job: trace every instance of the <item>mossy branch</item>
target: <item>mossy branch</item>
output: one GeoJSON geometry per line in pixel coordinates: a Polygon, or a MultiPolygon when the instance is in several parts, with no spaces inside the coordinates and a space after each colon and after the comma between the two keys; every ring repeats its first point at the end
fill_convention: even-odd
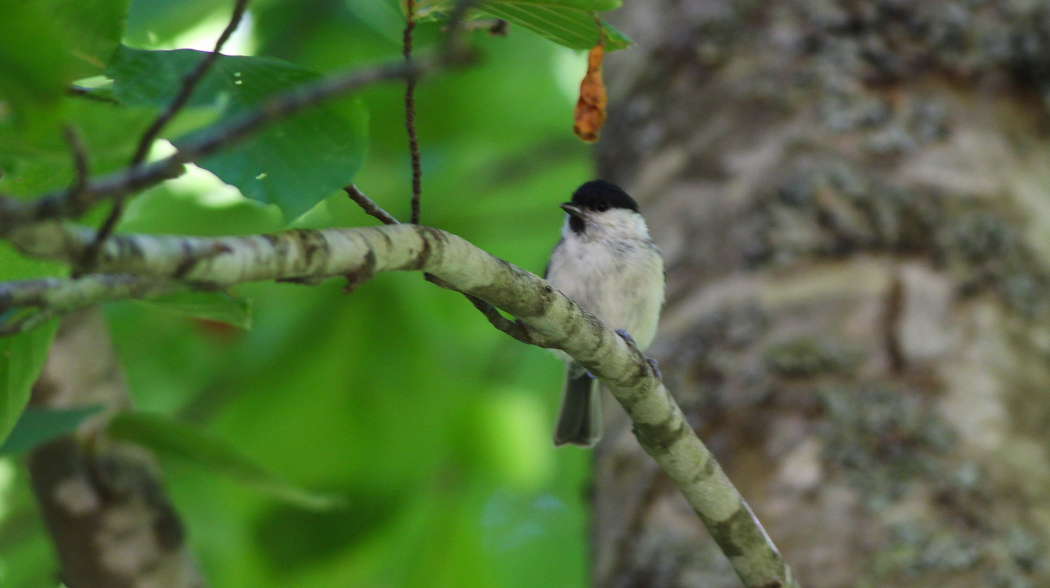
{"type": "MultiPolygon", "coordinates": [[[[537,276],[480,250],[458,236],[433,228],[400,224],[369,228],[298,230],[268,235],[216,238],[140,235],[116,235],[99,252],[97,270],[103,274],[131,275],[144,282],[140,291],[149,293],[148,283],[162,290],[174,283],[191,283],[198,287],[223,288],[250,281],[285,280],[313,283],[333,276],[344,276],[354,285],[387,271],[423,271],[436,283],[488,303],[516,317],[533,345],[561,349],[586,367],[607,386],[631,418],[637,439],[682,492],[733,564],[746,588],[797,587],[786,563],[732,483],[686,421],[684,415],[643,355],[600,321],[537,276]]],[[[26,227],[10,234],[11,243],[30,256],[71,263],[93,242],[93,230],[46,222],[26,227]]],[[[130,288],[118,279],[108,291],[99,275],[81,278],[0,283],[0,303],[34,302],[48,310],[46,299],[62,299],[62,291],[87,291],[80,283],[89,278],[101,301],[118,298],[116,287],[130,288]]],[[[83,297],[71,297],[78,305],[91,302],[83,297]]]]}

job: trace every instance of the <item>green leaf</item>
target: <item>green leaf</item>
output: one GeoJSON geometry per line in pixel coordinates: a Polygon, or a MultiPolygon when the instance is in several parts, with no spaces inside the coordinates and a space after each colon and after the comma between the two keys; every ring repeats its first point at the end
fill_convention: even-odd
{"type": "MultiPolygon", "coordinates": [[[[519,25],[563,46],[578,50],[586,50],[596,46],[601,36],[595,19],[598,12],[613,10],[621,5],[620,0],[484,0],[476,5],[476,11],[519,25]]],[[[417,14],[422,21],[445,17],[454,4],[446,0],[417,3],[417,14]]],[[[606,48],[610,51],[626,48],[632,44],[629,38],[608,23],[601,21],[605,30],[606,48]]]]}
{"type": "Polygon", "coordinates": [[[104,407],[100,405],[65,409],[27,408],[22,414],[8,438],[0,447],[0,455],[12,454],[17,455],[23,454],[47,442],[75,431],[85,419],[102,411],[104,407]]]}
{"type": "Polygon", "coordinates": [[[108,432],[115,438],[139,444],[159,454],[184,459],[212,471],[229,477],[275,497],[311,509],[328,509],[340,506],[344,502],[341,497],[312,492],[290,484],[256,463],[227,444],[186,423],[152,413],[132,412],[118,414],[110,424],[108,432]]]}
{"type": "MultiPolygon", "coordinates": [[[[56,318],[37,328],[15,336],[0,338],[0,441],[6,440],[27,404],[32,386],[42,369],[58,325],[56,318]]],[[[55,264],[27,259],[17,253],[8,245],[0,243],[0,281],[58,275],[61,269],[55,264]]]]}
{"type": "Polygon", "coordinates": [[[250,299],[235,297],[223,292],[185,292],[166,296],[137,301],[141,305],[160,309],[191,317],[224,323],[247,330],[251,328],[252,319],[250,299]]]}
{"type": "Polygon", "coordinates": [[[0,108],[0,124],[10,121],[22,125],[31,122],[42,113],[56,107],[67,83],[73,79],[73,70],[68,58],[66,41],[58,24],[51,19],[39,4],[22,0],[0,0],[0,14],[3,21],[3,31],[0,35],[0,107],[9,102],[12,108],[10,114],[5,114],[5,108],[0,108]]]}
{"type": "Polygon", "coordinates": [[[41,0],[48,8],[49,13],[61,28],[71,58],[73,75],[78,78],[94,75],[102,71],[120,44],[128,11],[130,0],[41,0]]]}
{"type": "MultiPolygon", "coordinates": [[[[349,98],[324,104],[270,125],[247,139],[197,163],[254,200],[278,205],[288,220],[292,220],[351,182],[363,162],[367,144],[367,111],[357,98],[349,98]]],[[[219,109],[224,114],[217,123],[180,139],[189,140],[207,133],[220,132],[225,121],[248,110],[269,96],[319,79],[321,75],[280,60],[262,57],[222,56],[213,66],[191,98],[189,105],[219,109]]],[[[177,91],[184,75],[198,64],[204,53],[189,50],[146,51],[121,47],[106,74],[114,79],[114,92],[123,104],[161,107],[167,104],[177,91]]]]}
{"type": "Polygon", "coordinates": [[[0,439],[6,440],[27,404],[32,386],[44,365],[50,345],[57,330],[58,320],[50,320],[41,327],[12,337],[0,338],[0,439]]]}

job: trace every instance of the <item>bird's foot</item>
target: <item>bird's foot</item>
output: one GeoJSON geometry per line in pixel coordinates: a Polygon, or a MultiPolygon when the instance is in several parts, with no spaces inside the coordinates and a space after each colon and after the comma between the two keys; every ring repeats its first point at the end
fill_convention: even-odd
{"type": "Polygon", "coordinates": [[[636,343],[632,336],[624,329],[617,329],[615,332],[620,336],[632,347],[637,347],[636,343]]]}
{"type": "Polygon", "coordinates": [[[651,367],[653,371],[655,376],[658,380],[662,381],[662,374],[658,366],[658,362],[656,359],[646,357],[647,361],[651,367]]]}

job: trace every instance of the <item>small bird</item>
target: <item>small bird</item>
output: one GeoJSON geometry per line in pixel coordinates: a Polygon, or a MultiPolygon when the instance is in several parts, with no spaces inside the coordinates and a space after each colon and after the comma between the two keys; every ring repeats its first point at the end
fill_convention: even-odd
{"type": "MultiPolygon", "coordinates": [[[[614,183],[600,179],[585,183],[576,190],[571,201],[560,205],[567,213],[558,244],[553,249],[545,275],[550,284],[615,330],[644,351],[655,337],[665,291],[665,278],[661,252],[651,239],[645,222],[634,199],[614,183]]],[[[586,369],[564,353],[558,352],[566,363],[566,380],[561,407],[553,439],[556,446],[571,444],[586,447],[592,446],[601,438],[602,430],[599,383],[586,369]]]]}

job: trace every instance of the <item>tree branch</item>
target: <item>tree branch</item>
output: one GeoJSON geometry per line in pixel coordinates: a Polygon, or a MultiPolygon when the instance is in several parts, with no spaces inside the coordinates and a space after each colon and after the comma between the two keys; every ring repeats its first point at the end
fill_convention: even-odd
{"type": "MultiPolygon", "coordinates": [[[[218,288],[255,280],[291,279],[312,281],[334,276],[346,276],[356,283],[386,271],[421,271],[433,275],[440,284],[493,305],[518,318],[534,344],[561,349],[584,366],[608,387],[632,420],[636,437],[682,492],[728,557],[746,587],[797,587],[783,558],[710,452],[696,436],[673,398],[640,352],[539,277],[480,250],[459,237],[437,229],[403,224],[371,228],[300,230],[261,236],[214,238],[136,235],[117,235],[100,251],[99,270],[157,279],[184,279],[218,288]]],[[[50,224],[19,232],[11,241],[28,255],[69,262],[91,241],[92,231],[50,224]]],[[[15,300],[14,285],[0,283],[0,300],[15,300]]],[[[59,280],[58,290],[76,288],[76,280],[59,280]]]]}
{"type": "Polygon", "coordinates": [[[141,138],[131,160],[131,167],[139,166],[145,160],[150,148],[163,129],[186,104],[199,83],[207,72],[221,55],[221,49],[232,35],[239,25],[247,6],[249,0],[237,0],[228,23],[215,44],[213,50],[205,55],[195,69],[184,78],[178,93],[162,114],[157,117],[141,138]]]}
{"type": "MultiPolygon", "coordinates": [[[[537,345],[543,347],[550,347],[541,343],[519,322],[511,321],[505,317],[492,305],[474,296],[463,294],[473,306],[483,314],[493,327],[524,343],[537,345]]],[[[378,219],[385,224],[400,224],[395,218],[362,193],[353,183],[344,188],[352,200],[356,203],[368,214],[378,219]]],[[[442,287],[446,286],[429,274],[424,274],[428,280],[442,287]]],[[[347,288],[347,294],[359,285],[357,280],[351,280],[347,288]]],[[[4,334],[0,329],[0,335],[4,334]]]]}
{"type": "Polygon", "coordinates": [[[367,214],[376,218],[385,224],[399,224],[399,221],[360,191],[354,183],[342,188],[354,202],[367,214]]]}

